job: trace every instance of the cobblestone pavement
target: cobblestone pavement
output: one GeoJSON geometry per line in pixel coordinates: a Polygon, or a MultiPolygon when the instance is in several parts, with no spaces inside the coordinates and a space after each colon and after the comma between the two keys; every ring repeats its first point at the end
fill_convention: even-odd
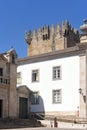
{"type": "MultiPolygon", "coordinates": [[[[71,123],[61,122],[57,122],[57,128],[66,128],[79,129],[86,129],[87,130],[87,124],[79,124],[71,123]]],[[[53,127],[54,127],[54,122],[46,120],[42,120],[41,122],[43,122],[41,123],[47,125],[48,128],[53,127]]]]}
{"type": "MultiPolygon", "coordinates": [[[[61,122],[57,122],[57,126],[58,127],[54,128],[54,122],[46,120],[42,120],[41,122],[43,122],[41,123],[46,125],[45,129],[44,127],[42,128],[38,127],[34,128],[25,128],[13,129],[9,129],[12,130],[87,130],[87,124],[79,124],[69,123],[61,122]]],[[[5,130],[10,130],[8,129],[2,129],[5,130]]]]}
{"type": "MultiPolygon", "coordinates": [[[[78,130],[78,129],[75,129],[75,128],[21,128],[21,129],[10,129],[10,130],[78,130]]],[[[87,129],[84,129],[85,128],[81,129],[81,130],[87,130],[87,129]]],[[[9,129],[3,129],[3,130],[9,130],[9,129]]],[[[80,129],[79,130],[80,130],[80,129]]]]}

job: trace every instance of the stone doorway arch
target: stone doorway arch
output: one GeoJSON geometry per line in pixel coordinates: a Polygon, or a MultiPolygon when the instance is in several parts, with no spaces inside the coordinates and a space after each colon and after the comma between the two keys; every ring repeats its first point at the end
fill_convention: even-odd
{"type": "Polygon", "coordinates": [[[17,88],[17,92],[18,104],[18,117],[21,118],[28,118],[29,117],[30,109],[29,111],[30,105],[29,101],[30,103],[29,98],[30,91],[26,85],[22,85],[24,86],[20,86],[17,88]]]}

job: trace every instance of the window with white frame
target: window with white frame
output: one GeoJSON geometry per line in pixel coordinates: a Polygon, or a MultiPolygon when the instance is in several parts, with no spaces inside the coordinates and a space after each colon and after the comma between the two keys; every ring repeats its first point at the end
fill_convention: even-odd
{"type": "Polygon", "coordinates": [[[53,80],[59,79],[57,80],[61,79],[61,66],[57,66],[53,67],[53,80]]]}
{"type": "Polygon", "coordinates": [[[34,105],[40,104],[39,103],[39,92],[32,92],[30,100],[31,100],[31,104],[34,105]]]}
{"type": "Polygon", "coordinates": [[[61,103],[61,97],[62,99],[61,93],[61,89],[57,89],[59,90],[53,90],[53,102],[54,104],[61,103]]]}
{"type": "Polygon", "coordinates": [[[21,84],[22,83],[22,79],[21,72],[18,72],[17,75],[17,84],[21,84]]]}
{"type": "Polygon", "coordinates": [[[38,69],[36,70],[32,70],[32,82],[38,82],[39,80],[39,70],[38,69]]]}

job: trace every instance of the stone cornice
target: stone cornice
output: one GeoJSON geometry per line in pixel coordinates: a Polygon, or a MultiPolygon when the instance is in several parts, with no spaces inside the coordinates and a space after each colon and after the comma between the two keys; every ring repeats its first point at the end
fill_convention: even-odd
{"type": "Polygon", "coordinates": [[[2,60],[6,62],[7,62],[7,60],[2,53],[1,55],[0,53],[0,60],[2,60]]]}
{"type": "Polygon", "coordinates": [[[83,43],[80,43],[78,44],[79,50],[86,50],[87,48],[87,42],[83,43]]]}
{"type": "Polygon", "coordinates": [[[85,50],[87,49],[87,43],[85,44],[77,44],[77,46],[72,47],[61,50],[60,50],[53,52],[43,54],[27,57],[18,59],[17,61],[18,65],[22,65],[27,64],[39,62],[51,60],[61,58],[73,56],[84,54],[85,54],[85,50]]]}

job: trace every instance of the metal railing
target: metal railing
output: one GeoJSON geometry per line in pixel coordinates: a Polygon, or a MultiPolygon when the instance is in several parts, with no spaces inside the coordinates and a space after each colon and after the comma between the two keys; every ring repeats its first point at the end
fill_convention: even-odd
{"type": "Polygon", "coordinates": [[[0,84],[10,84],[10,79],[6,77],[0,76],[0,84]]]}

